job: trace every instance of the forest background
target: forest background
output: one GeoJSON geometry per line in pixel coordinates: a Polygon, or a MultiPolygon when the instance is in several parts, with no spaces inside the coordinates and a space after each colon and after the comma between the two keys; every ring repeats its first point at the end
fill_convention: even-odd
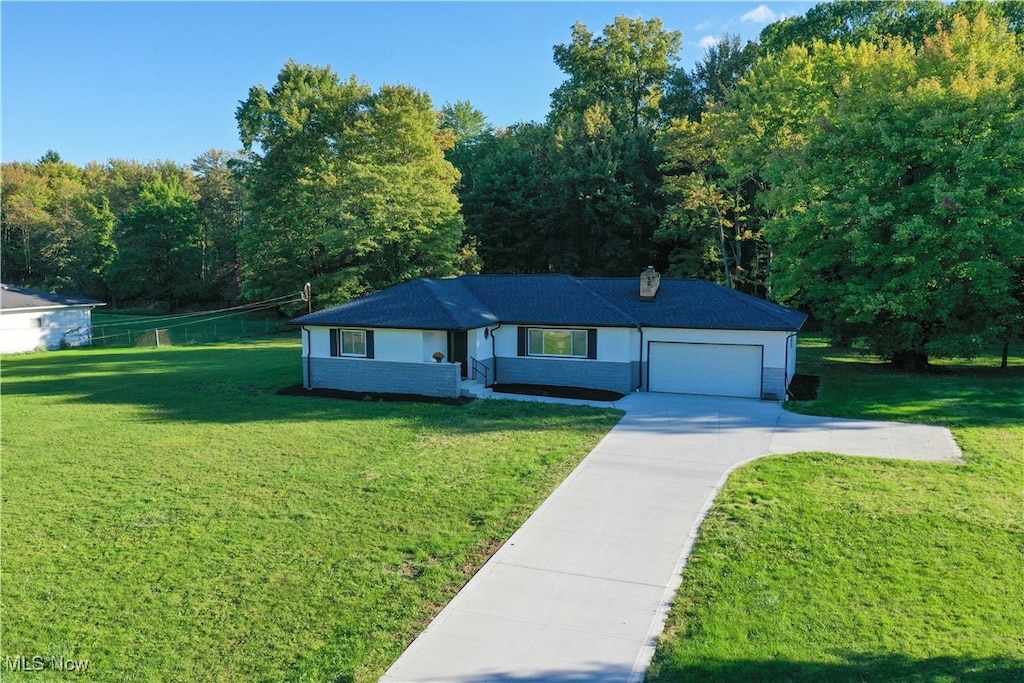
{"type": "Polygon", "coordinates": [[[671,277],[699,277],[806,310],[836,342],[864,341],[869,349],[905,368],[921,369],[930,356],[971,356],[997,343],[1005,347],[1024,333],[1024,3],[954,2],[836,2],[769,25],[750,43],[726,34],[689,72],[677,65],[682,36],[659,21],[619,17],[599,34],[579,23],[552,56],[567,79],[552,93],[547,120],[497,129],[467,100],[436,105],[427,93],[408,85],[371,86],[325,67],[288,61],[272,87],[253,86],[235,113],[242,148],[208,151],[189,163],[116,159],[76,167],[50,151],[38,161],[2,164],[0,271],[6,283],[107,300],[114,307],[157,305],[171,309],[269,299],[298,291],[310,281],[320,308],[407,280],[470,273],[569,273],[587,276],[635,276],[649,264],[671,277]]]}

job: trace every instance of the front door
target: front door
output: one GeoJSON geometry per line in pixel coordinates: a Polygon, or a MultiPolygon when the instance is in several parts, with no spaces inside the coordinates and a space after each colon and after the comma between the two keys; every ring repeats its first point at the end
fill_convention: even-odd
{"type": "Polygon", "coordinates": [[[448,334],[448,356],[450,361],[461,363],[461,376],[466,379],[469,375],[468,360],[468,333],[465,331],[450,331],[448,334]]]}

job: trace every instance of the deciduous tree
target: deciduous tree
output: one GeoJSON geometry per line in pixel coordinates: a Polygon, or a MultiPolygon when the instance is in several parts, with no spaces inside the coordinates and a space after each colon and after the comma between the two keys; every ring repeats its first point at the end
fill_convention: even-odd
{"type": "Polygon", "coordinates": [[[243,266],[243,290],[249,298],[268,298],[299,290],[304,282],[311,281],[322,302],[341,301],[374,289],[416,277],[453,274],[458,257],[463,224],[454,190],[459,174],[443,155],[453,136],[442,130],[428,95],[407,86],[385,86],[376,94],[354,77],[342,82],[330,68],[287,62],[272,89],[254,86],[236,113],[246,157],[239,167],[247,186],[247,221],[238,245],[243,266]]]}
{"type": "Polygon", "coordinates": [[[738,117],[750,126],[764,125],[763,110],[786,111],[778,106],[779,93],[805,92],[804,105],[790,127],[769,125],[778,144],[763,168],[770,187],[765,200],[777,213],[767,228],[777,247],[776,292],[804,303],[835,332],[865,338],[875,351],[907,368],[923,368],[929,356],[971,355],[1009,334],[1022,305],[1014,293],[1024,257],[1024,235],[1020,228],[1024,197],[1024,64],[1016,35],[980,13],[973,22],[959,15],[950,26],[918,47],[896,40],[880,45],[792,47],[744,84],[738,117]],[[757,110],[756,102],[776,99],[776,107],[757,110]],[[775,76],[768,90],[767,73],[775,76]]]}
{"type": "Polygon", "coordinates": [[[202,255],[200,245],[200,222],[194,196],[177,181],[166,182],[159,178],[145,184],[140,192],[138,204],[119,220],[116,232],[117,254],[108,274],[110,289],[120,300],[135,300],[168,301],[172,308],[195,297],[202,265],[202,255]]]}

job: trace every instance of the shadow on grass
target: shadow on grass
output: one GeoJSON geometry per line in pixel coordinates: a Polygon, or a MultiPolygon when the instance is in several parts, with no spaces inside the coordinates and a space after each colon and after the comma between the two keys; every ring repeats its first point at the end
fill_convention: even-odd
{"type": "Polygon", "coordinates": [[[656,666],[656,674],[647,676],[648,683],[707,681],[773,681],[849,683],[862,683],[866,681],[891,682],[937,682],[958,683],[979,682],[1006,683],[1024,680],[1024,660],[1007,657],[976,658],[947,656],[919,659],[897,654],[885,655],[869,655],[848,653],[843,662],[804,662],[784,660],[759,661],[755,660],[712,660],[689,664],[675,664],[663,662],[656,666]]]}
{"type": "Polygon", "coordinates": [[[153,419],[233,424],[256,421],[299,421],[325,419],[399,419],[414,423],[442,424],[450,431],[496,431],[526,427],[530,419],[554,415],[562,408],[576,423],[587,410],[598,416],[608,412],[598,409],[491,401],[487,407],[468,405],[435,405],[419,402],[387,402],[376,400],[340,400],[310,396],[281,395],[280,391],[302,380],[302,363],[297,342],[255,341],[157,349],[87,349],[3,357],[3,395],[13,402],[22,397],[45,397],[53,404],[138,406],[154,413],[153,419]]]}
{"type": "Polygon", "coordinates": [[[815,401],[789,401],[785,407],[794,412],[826,416],[921,422],[965,427],[994,425],[1009,422],[1020,422],[1022,415],[1021,406],[1024,401],[1024,366],[1012,366],[1006,369],[984,366],[947,364],[933,367],[929,372],[917,374],[898,371],[888,364],[847,358],[815,358],[806,363],[821,377],[819,398],[815,401]]]}

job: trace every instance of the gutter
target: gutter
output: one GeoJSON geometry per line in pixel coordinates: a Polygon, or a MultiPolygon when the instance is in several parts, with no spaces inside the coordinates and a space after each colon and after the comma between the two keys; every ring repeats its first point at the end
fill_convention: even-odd
{"type": "Polygon", "coordinates": [[[792,394],[790,393],[789,386],[791,379],[788,375],[788,367],[789,347],[790,339],[791,339],[797,336],[798,332],[795,331],[786,336],[785,351],[784,382],[784,387],[787,398],[791,398],[792,394]]]}
{"type": "Polygon", "coordinates": [[[304,345],[306,350],[306,375],[304,384],[304,388],[308,390],[311,389],[312,382],[311,371],[311,332],[304,324],[301,329],[306,334],[306,341],[304,345]]]}
{"type": "Polygon", "coordinates": [[[640,391],[643,385],[643,370],[642,366],[644,342],[643,339],[643,329],[642,325],[637,325],[637,329],[640,334],[638,377],[638,383],[636,387],[636,391],[640,391]]]}
{"type": "Polygon", "coordinates": [[[492,357],[494,362],[493,372],[494,370],[492,384],[497,384],[498,372],[497,374],[498,366],[498,358],[496,354],[495,331],[503,325],[500,323],[495,327],[490,329],[490,337],[492,344],[492,357]]]}

